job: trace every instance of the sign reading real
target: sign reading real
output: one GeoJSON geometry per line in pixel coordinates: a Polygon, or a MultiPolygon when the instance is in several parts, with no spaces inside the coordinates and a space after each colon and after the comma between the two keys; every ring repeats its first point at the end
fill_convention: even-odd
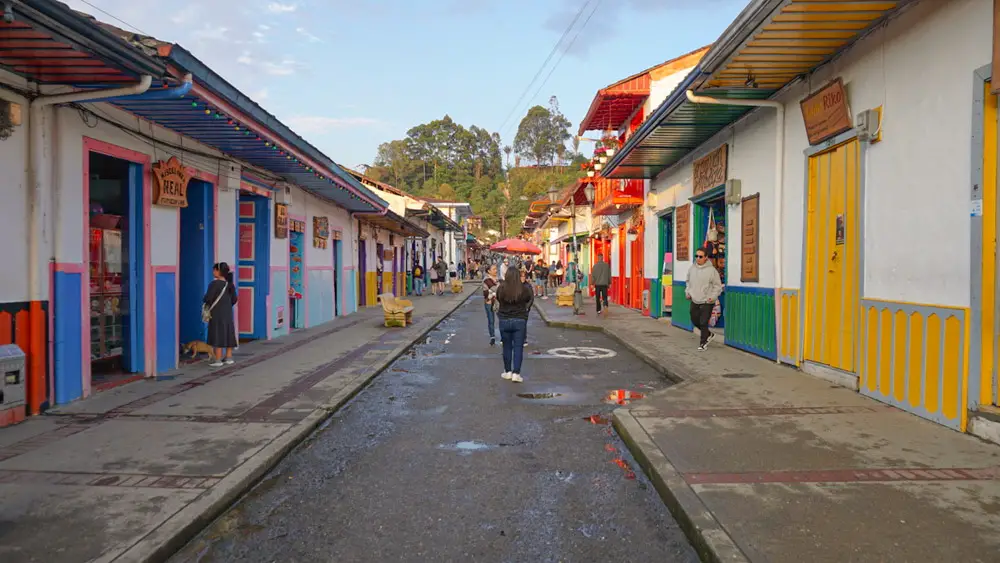
{"type": "Polygon", "coordinates": [[[183,208],[188,206],[187,195],[187,189],[190,178],[185,168],[176,157],[172,157],[168,160],[155,162],[152,166],[154,185],[153,203],[158,205],[183,208]]]}
{"type": "Polygon", "coordinates": [[[810,145],[816,145],[853,127],[850,111],[848,106],[846,93],[842,80],[837,78],[810,96],[804,99],[800,105],[810,145]]]}

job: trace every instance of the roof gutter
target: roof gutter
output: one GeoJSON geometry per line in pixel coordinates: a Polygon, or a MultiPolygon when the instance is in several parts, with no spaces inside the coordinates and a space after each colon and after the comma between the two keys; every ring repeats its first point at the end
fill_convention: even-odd
{"type": "Polygon", "coordinates": [[[782,285],[782,238],[781,233],[783,205],[783,184],[785,137],[785,107],[781,102],[766,100],[752,100],[708,97],[696,95],[692,90],[686,90],[685,94],[688,101],[697,104],[704,104],[771,108],[776,111],[775,151],[774,173],[775,177],[774,204],[774,232],[773,236],[774,254],[774,287],[775,325],[776,335],[781,335],[781,298],[780,293],[782,285]]]}
{"type": "MultiPolygon", "coordinates": [[[[46,159],[49,153],[45,150],[46,132],[43,126],[44,108],[58,104],[89,101],[105,98],[109,95],[116,96],[125,96],[138,95],[147,91],[152,83],[152,77],[144,74],[139,82],[130,86],[120,88],[82,91],[56,95],[38,96],[29,102],[29,150],[27,171],[29,187],[28,202],[29,207],[28,228],[28,284],[31,301],[43,300],[41,278],[42,274],[39,270],[39,243],[46,238],[45,217],[48,210],[55,209],[59,198],[59,183],[47,181],[40,176],[41,171],[45,169],[46,159]],[[43,205],[42,185],[50,186],[49,208],[43,205]]],[[[52,256],[53,260],[58,260],[61,256],[61,221],[54,221],[52,256]]]]}

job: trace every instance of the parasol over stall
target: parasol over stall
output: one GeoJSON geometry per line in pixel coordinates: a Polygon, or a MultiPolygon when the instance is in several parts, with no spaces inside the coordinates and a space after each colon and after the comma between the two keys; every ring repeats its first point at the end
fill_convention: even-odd
{"type": "Polygon", "coordinates": [[[519,239],[506,239],[493,244],[489,247],[492,251],[510,254],[525,254],[540,255],[542,252],[539,247],[529,242],[519,239]]]}

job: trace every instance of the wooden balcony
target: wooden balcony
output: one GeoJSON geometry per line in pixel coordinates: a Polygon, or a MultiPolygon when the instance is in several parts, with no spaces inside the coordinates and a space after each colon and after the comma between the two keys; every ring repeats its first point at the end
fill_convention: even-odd
{"type": "Polygon", "coordinates": [[[617,215],[625,211],[641,206],[644,200],[644,181],[640,179],[632,180],[616,180],[601,178],[594,183],[595,189],[595,199],[593,211],[593,215],[617,215]]]}

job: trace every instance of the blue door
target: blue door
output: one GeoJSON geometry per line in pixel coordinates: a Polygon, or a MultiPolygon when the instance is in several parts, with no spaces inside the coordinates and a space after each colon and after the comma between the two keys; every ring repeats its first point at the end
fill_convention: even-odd
{"type": "Polygon", "coordinates": [[[126,271],[128,276],[126,286],[128,290],[124,332],[123,365],[129,373],[145,373],[144,336],[145,311],[144,306],[145,272],[144,265],[147,259],[144,253],[143,174],[143,165],[129,162],[128,173],[128,213],[125,237],[128,250],[126,271]]]}
{"type": "Polygon", "coordinates": [[[269,293],[270,209],[270,199],[261,196],[246,194],[240,194],[238,210],[239,214],[237,260],[238,267],[236,274],[239,296],[237,308],[239,337],[247,339],[265,339],[267,335],[267,298],[269,293]]]}
{"type": "Polygon", "coordinates": [[[181,344],[197,340],[205,340],[207,327],[201,318],[202,300],[208,285],[212,279],[212,267],[214,263],[214,247],[215,235],[213,185],[199,180],[191,180],[188,187],[188,207],[180,209],[180,251],[178,276],[179,312],[179,337],[181,344]]]}

